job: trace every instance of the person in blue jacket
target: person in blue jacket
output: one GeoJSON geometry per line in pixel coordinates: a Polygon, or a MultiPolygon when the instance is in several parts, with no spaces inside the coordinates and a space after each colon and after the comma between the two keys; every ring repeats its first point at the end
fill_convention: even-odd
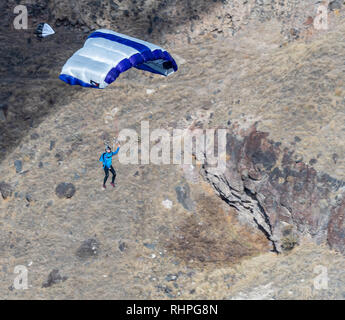
{"type": "Polygon", "coordinates": [[[112,159],[113,155],[116,155],[119,151],[120,147],[119,145],[115,152],[112,152],[111,148],[108,146],[107,146],[104,153],[102,155],[99,160],[99,161],[103,163],[103,167],[105,174],[103,185],[104,190],[106,187],[106,182],[109,176],[109,170],[112,174],[112,180],[111,184],[114,188],[115,186],[115,184],[116,172],[112,165],[112,159]]]}

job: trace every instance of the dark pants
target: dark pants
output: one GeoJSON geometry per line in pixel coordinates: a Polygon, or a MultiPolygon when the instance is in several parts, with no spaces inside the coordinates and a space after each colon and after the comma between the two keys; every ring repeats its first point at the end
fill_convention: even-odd
{"type": "Polygon", "coordinates": [[[108,168],[104,167],[105,176],[104,179],[104,185],[105,185],[107,180],[109,176],[109,171],[111,172],[113,176],[112,177],[112,183],[116,182],[115,181],[116,176],[116,172],[114,168],[113,167],[112,165],[110,168],[108,168]]]}

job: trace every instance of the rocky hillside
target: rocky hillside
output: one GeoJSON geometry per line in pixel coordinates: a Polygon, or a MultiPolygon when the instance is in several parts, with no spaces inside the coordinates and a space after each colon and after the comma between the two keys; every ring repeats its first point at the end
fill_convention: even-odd
{"type": "Polygon", "coordinates": [[[344,298],[345,208],[344,79],[344,11],[342,1],[324,2],[328,9],[328,30],[316,30],[313,23],[320,3],[313,1],[148,1],[28,1],[30,31],[14,30],[12,26],[14,1],[1,4],[2,21],[0,67],[3,76],[0,82],[0,193],[0,295],[5,298],[61,299],[66,298],[133,298],[304,299],[344,298]],[[149,121],[151,129],[190,129],[222,128],[227,130],[226,171],[220,173],[199,158],[193,166],[167,165],[126,165],[116,161],[117,185],[115,189],[101,190],[103,175],[98,159],[104,148],[104,140],[110,140],[125,128],[135,129],[140,137],[141,121],[149,121]],[[164,45],[178,61],[179,71],[170,77],[163,78],[131,69],[105,90],[89,90],[65,85],[57,77],[65,60],[82,45],[89,32],[100,27],[107,27],[164,45]],[[29,289],[21,292],[13,287],[14,269],[18,264],[28,267],[29,289]],[[35,23],[47,20],[56,30],[55,36],[38,41],[32,33],[35,23]],[[328,289],[317,289],[314,285],[318,265],[328,269],[328,289]]]}

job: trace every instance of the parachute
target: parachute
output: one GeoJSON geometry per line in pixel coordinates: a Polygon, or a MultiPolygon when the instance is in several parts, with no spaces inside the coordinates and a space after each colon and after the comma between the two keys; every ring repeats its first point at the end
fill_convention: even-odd
{"type": "Polygon", "coordinates": [[[42,38],[46,37],[55,33],[55,32],[49,24],[45,23],[40,23],[37,27],[35,31],[35,35],[36,33],[37,37],[42,38]]]}
{"type": "Polygon", "coordinates": [[[145,41],[141,40],[106,29],[99,29],[89,35],[82,48],[75,52],[67,61],[63,67],[59,78],[63,81],[71,85],[103,89],[116,80],[120,74],[133,67],[153,73],[167,76],[177,71],[178,67],[175,61],[168,52],[158,46],[145,41]]]}

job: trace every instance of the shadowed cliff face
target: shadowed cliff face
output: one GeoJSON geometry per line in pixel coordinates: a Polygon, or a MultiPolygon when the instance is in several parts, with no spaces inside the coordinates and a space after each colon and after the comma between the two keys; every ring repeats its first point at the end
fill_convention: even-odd
{"type": "MultiPolygon", "coordinates": [[[[49,22],[55,27],[63,26],[70,30],[82,30],[86,32],[99,28],[111,28],[119,32],[125,32],[135,36],[139,36],[143,38],[156,38],[164,39],[167,34],[175,34],[175,38],[180,37],[182,41],[186,40],[187,35],[180,32],[188,29],[192,29],[194,25],[202,23],[202,18],[212,15],[215,9],[220,6],[224,6],[225,1],[214,0],[210,1],[204,0],[200,1],[194,0],[189,1],[173,0],[161,0],[157,1],[147,0],[130,0],[124,1],[110,0],[54,1],[41,0],[39,1],[27,1],[26,3],[31,18],[31,27],[40,19],[49,22]]],[[[14,6],[17,5],[16,1],[9,1],[5,7],[9,13],[14,6]]],[[[6,18],[9,25],[13,15],[9,14],[6,18]]],[[[220,18],[214,18],[211,20],[216,20],[220,18]]],[[[193,30],[188,30],[189,33],[193,30]]]]}
{"type": "Polygon", "coordinates": [[[60,33],[53,37],[39,41],[30,32],[5,32],[0,35],[1,42],[7,44],[0,47],[0,71],[2,75],[0,82],[0,94],[1,104],[5,111],[0,121],[0,161],[2,161],[8,152],[12,150],[31,129],[37,127],[46,116],[57,111],[63,105],[67,103],[80,88],[65,87],[58,78],[62,65],[74,51],[81,47],[83,38],[80,33],[71,33],[67,35],[60,33]]]}
{"type": "MultiPolygon", "coordinates": [[[[108,28],[144,38],[157,39],[165,43],[189,43],[208,33],[212,33],[214,37],[223,36],[227,37],[232,35],[252,21],[264,22],[276,18],[281,24],[281,31],[286,39],[291,40],[304,37],[303,32],[310,28],[317,13],[317,8],[312,0],[302,2],[295,0],[271,1],[259,1],[255,0],[243,1],[217,0],[124,0],[70,0],[55,1],[43,0],[33,1],[27,0],[26,4],[29,10],[31,27],[41,20],[51,23],[55,27],[63,26],[70,30],[81,30],[85,32],[99,28],[108,28]]],[[[2,5],[4,9],[2,15],[4,19],[3,24],[10,25],[13,17],[12,11],[17,2],[12,0],[2,5]]]]}

